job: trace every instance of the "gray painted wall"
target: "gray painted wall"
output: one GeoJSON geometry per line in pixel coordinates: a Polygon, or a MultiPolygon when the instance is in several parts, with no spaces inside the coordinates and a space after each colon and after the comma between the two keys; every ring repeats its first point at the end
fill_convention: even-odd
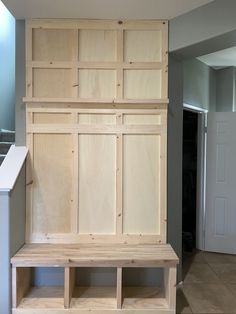
{"type": "Polygon", "coordinates": [[[184,103],[188,104],[208,110],[212,110],[215,111],[216,103],[216,71],[210,67],[200,61],[196,59],[192,59],[183,62],[183,97],[184,103]]]}
{"type": "Polygon", "coordinates": [[[235,17],[236,7],[236,0],[216,0],[204,6],[202,6],[188,13],[175,18],[170,21],[170,43],[169,50],[172,52],[190,46],[194,45],[236,30],[236,21],[235,17]]]}
{"type": "Polygon", "coordinates": [[[0,129],[2,128],[10,130],[15,130],[15,114],[14,116],[15,108],[15,19],[0,1],[0,101],[0,129]]]}
{"type": "Polygon", "coordinates": [[[230,68],[221,69],[216,71],[216,111],[222,112],[227,112],[234,111],[235,107],[235,68],[233,67],[228,67],[230,68]]]}
{"type": "Polygon", "coordinates": [[[1,280],[0,289],[0,314],[11,314],[11,274],[10,259],[20,248],[24,244],[25,236],[25,188],[26,184],[25,169],[24,165],[20,173],[15,185],[14,189],[10,192],[0,192],[0,238],[5,240],[0,242],[0,276],[1,280]]]}

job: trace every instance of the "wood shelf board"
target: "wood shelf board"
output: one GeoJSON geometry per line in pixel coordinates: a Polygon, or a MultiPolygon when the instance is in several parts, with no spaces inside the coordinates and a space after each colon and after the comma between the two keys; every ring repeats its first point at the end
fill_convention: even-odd
{"type": "Polygon", "coordinates": [[[125,309],[144,309],[142,308],[149,309],[168,309],[168,305],[166,299],[165,299],[163,290],[159,288],[149,287],[124,287],[123,290],[123,304],[122,308],[125,309]]]}
{"type": "Polygon", "coordinates": [[[145,245],[126,245],[116,244],[116,247],[112,244],[103,245],[97,244],[25,244],[11,260],[12,264],[16,266],[59,266],[73,266],[116,267],[149,267],[153,266],[166,267],[178,264],[178,258],[169,244],[157,245],[153,245],[149,244],[145,245]]]}
{"type": "MultiPolygon", "coordinates": [[[[69,311],[77,309],[80,310],[116,310],[116,287],[75,287],[72,298],[69,311]]],[[[123,293],[124,297],[122,306],[122,310],[139,310],[148,309],[146,310],[168,309],[168,305],[161,289],[152,287],[123,287],[123,293]]],[[[26,310],[36,310],[40,309],[55,310],[60,310],[64,309],[63,292],[63,287],[32,287],[28,294],[23,298],[20,304],[17,308],[17,310],[25,309],[26,310]]]]}
{"type": "Polygon", "coordinates": [[[22,299],[17,309],[64,309],[64,288],[63,286],[60,286],[56,287],[32,287],[25,297],[22,299]]]}
{"type": "Polygon", "coordinates": [[[29,98],[31,97],[24,97],[22,102],[29,103],[89,103],[102,104],[100,103],[109,104],[138,104],[142,103],[147,104],[167,104],[169,103],[169,99],[96,99],[76,98],[65,98],[41,97],[39,98],[35,97],[29,98]]]}
{"type": "Polygon", "coordinates": [[[116,287],[75,287],[72,298],[71,304],[71,308],[86,309],[116,309],[116,287]]]}

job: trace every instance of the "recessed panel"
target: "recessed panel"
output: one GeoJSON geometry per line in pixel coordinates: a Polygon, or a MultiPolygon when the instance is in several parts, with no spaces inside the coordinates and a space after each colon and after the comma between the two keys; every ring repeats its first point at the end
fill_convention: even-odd
{"type": "Polygon", "coordinates": [[[33,184],[33,210],[32,215],[33,229],[33,233],[65,233],[70,232],[70,224],[72,200],[72,178],[73,168],[72,170],[73,160],[71,136],[66,134],[36,134],[34,137],[34,161],[33,184]]]}
{"type": "Polygon", "coordinates": [[[124,124],[129,125],[157,125],[161,124],[161,115],[155,115],[157,114],[149,115],[145,115],[141,114],[137,115],[131,114],[126,114],[123,116],[124,124]]]}
{"type": "Polygon", "coordinates": [[[78,221],[80,234],[110,234],[115,233],[115,194],[116,162],[116,136],[110,135],[80,135],[79,138],[79,214],[78,221]]]}
{"type": "Polygon", "coordinates": [[[33,30],[33,42],[32,40],[33,57],[32,55],[34,61],[72,61],[73,43],[73,31],[64,29],[46,29],[38,28],[33,30]]]}
{"type": "Polygon", "coordinates": [[[79,70],[79,97],[82,98],[106,98],[111,99],[109,98],[114,98],[116,94],[116,71],[112,70],[90,70],[84,69],[86,70],[79,70]]]}
{"type": "Polygon", "coordinates": [[[33,122],[36,124],[66,124],[71,123],[72,119],[71,118],[71,114],[67,113],[34,113],[33,118],[33,122]]]}
{"type": "Polygon", "coordinates": [[[227,200],[226,198],[216,197],[215,200],[214,204],[215,208],[215,235],[218,236],[225,236],[226,232],[226,226],[227,204],[227,200]]]}
{"type": "Polygon", "coordinates": [[[116,61],[116,32],[109,30],[79,30],[79,61],[103,61],[105,62],[110,61],[116,61]]]}
{"type": "Polygon", "coordinates": [[[72,93],[71,72],[69,69],[33,69],[33,97],[45,97],[64,98],[71,97],[72,93]]]}
{"type": "Polygon", "coordinates": [[[90,125],[91,124],[116,124],[116,117],[115,115],[103,114],[79,114],[79,123],[82,124],[90,125]]]}
{"type": "Polygon", "coordinates": [[[161,31],[157,30],[128,30],[124,32],[124,56],[126,62],[161,62],[161,31]]]}
{"type": "Polygon", "coordinates": [[[226,144],[217,144],[216,147],[216,168],[216,182],[219,183],[226,183],[226,151],[227,149],[226,144]]]}
{"type": "Polygon", "coordinates": [[[124,70],[124,98],[129,99],[156,99],[161,98],[161,70],[124,70]]]}
{"type": "Polygon", "coordinates": [[[123,189],[123,232],[130,234],[159,234],[160,230],[160,136],[156,135],[124,135],[124,148],[123,189]]]}

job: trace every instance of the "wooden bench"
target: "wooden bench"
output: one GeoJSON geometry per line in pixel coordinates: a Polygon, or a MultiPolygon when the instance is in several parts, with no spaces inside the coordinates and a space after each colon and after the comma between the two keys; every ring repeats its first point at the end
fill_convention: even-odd
{"type": "Polygon", "coordinates": [[[118,244],[114,245],[108,244],[103,245],[99,244],[27,244],[11,259],[13,271],[12,281],[13,285],[13,314],[41,314],[43,309],[43,314],[55,314],[74,313],[83,314],[93,312],[100,314],[105,313],[137,313],[141,314],[150,313],[175,313],[176,275],[176,266],[178,263],[178,258],[169,244],[160,245],[140,245],[118,244]],[[111,267],[116,269],[117,275],[116,287],[76,287],[76,268],[80,267],[111,267]],[[124,287],[122,284],[122,269],[131,268],[163,268],[164,276],[163,287],[124,287]],[[58,287],[40,287],[34,286],[34,274],[33,270],[37,267],[60,267],[64,269],[64,286],[58,287]]]}

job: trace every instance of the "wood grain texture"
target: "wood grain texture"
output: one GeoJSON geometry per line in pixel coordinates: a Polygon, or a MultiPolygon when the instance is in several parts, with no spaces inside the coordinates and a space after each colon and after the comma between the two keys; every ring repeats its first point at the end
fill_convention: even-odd
{"type": "Polygon", "coordinates": [[[28,292],[30,290],[31,282],[31,268],[26,267],[22,268],[16,267],[18,268],[13,267],[12,270],[12,304],[13,308],[17,308],[21,301],[28,292]]]}
{"type": "Polygon", "coordinates": [[[98,99],[147,99],[158,98],[163,99],[167,97],[167,67],[168,61],[166,53],[168,49],[168,23],[161,21],[129,21],[61,20],[32,20],[27,22],[27,50],[27,96],[35,98],[51,97],[79,99],[90,99],[94,102],[98,99]],[[136,72],[128,72],[123,69],[136,69],[136,72]],[[137,72],[143,69],[142,75],[137,72]],[[148,68],[152,72],[147,72],[148,68]]]}
{"type": "Polygon", "coordinates": [[[111,98],[115,98],[116,92],[116,72],[113,70],[82,69],[80,70],[79,71],[79,97],[83,99],[83,98],[94,99],[98,98],[102,99],[111,98]]]}
{"type": "Polygon", "coordinates": [[[117,304],[117,308],[120,309],[122,308],[123,301],[123,297],[122,292],[123,292],[122,281],[123,283],[122,278],[122,268],[117,268],[117,288],[116,292],[117,304]]]}
{"type": "Polygon", "coordinates": [[[124,60],[127,62],[157,62],[161,61],[162,57],[161,50],[161,30],[126,30],[124,33],[124,60]]]}
{"type": "Polygon", "coordinates": [[[38,61],[70,61],[72,58],[73,36],[73,30],[53,29],[39,29],[35,28],[37,29],[33,29],[33,45],[32,50],[33,60],[38,61]]]}
{"type": "Polygon", "coordinates": [[[35,266],[44,266],[48,265],[55,266],[59,265],[77,267],[81,266],[114,267],[151,267],[155,265],[157,267],[164,267],[173,266],[178,263],[178,258],[170,245],[166,244],[159,245],[145,244],[141,245],[121,244],[94,244],[25,244],[11,260],[12,266],[35,266]]]}
{"type": "Polygon", "coordinates": [[[161,98],[161,70],[124,70],[124,99],[155,99],[161,98]]]}
{"type": "Polygon", "coordinates": [[[79,30],[79,60],[82,61],[98,62],[107,61],[115,61],[116,57],[116,32],[111,30],[79,30]]]}
{"type": "Polygon", "coordinates": [[[69,113],[34,113],[33,118],[33,123],[36,124],[50,124],[71,123],[71,114],[69,113]]]}
{"type": "Polygon", "coordinates": [[[160,196],[160,137],[157,135],[124,135],[124,169],[123,174],[124,178],[123,185],[123,232],[130,234],[160,234],[160,198],[164,196],[160,196]]]}
{"type": "Polygon", "coordinates": [[[38,68],[33,70],[33,97],[59,97],[64,98],[72,96],[72,88],[71,69],[38,69],[38,68]]]}
{"type": "Polygon", "coordinates": [[[75,270],[76,272],[75,268],[70,267],[66,267],[65,270],[64,290],[64,307],[68,309],[70,306],[74,290],[75,284],[75,274],[76,276],[75,270]]]}
{"type": "Polygon", "coordinates": [[[32,232],[70,232],[70,219],[72,199],[72,180],[73,164],[72,141],[70,135],[52,134],[34,134],[34,150],[33,173],[33,192],[32,215],[32,232]]]}
{"type": "Polygon", "coordinates": [[[80,135],[79,138],[79,190],[79,233],[86,234],[104,234],[115,233],[115,188],[116,168],[115,164],[116,154],[116,137],[111,135],[80,135]]]}
{"type": "Polygon", "coordinates": [[[33,183],[28,186],[27,199],[27,242],[66,243],[85,243],[106,241],[116,243],[166,243],[166,180],[163,176],[166,172],[166,110],[144,105],[140,108],[138,105],[131,109],[128,104],[119,105],[117,109],[113,107],[93,106],[87,108],[83,105],[50,105],[32,104],[27,106],[27,128],[31,160],[29,161],[32,174],[28,181],[33,183]],[[146,219],[142,205],[149,214],[146,219]],[[62,185],[58,178],[62,178],[66,185],[62,185]],[[55,195],[55,190],[60,192],[55,195]],[[162,182],[160,186],[160,175],[162,182]]]}

